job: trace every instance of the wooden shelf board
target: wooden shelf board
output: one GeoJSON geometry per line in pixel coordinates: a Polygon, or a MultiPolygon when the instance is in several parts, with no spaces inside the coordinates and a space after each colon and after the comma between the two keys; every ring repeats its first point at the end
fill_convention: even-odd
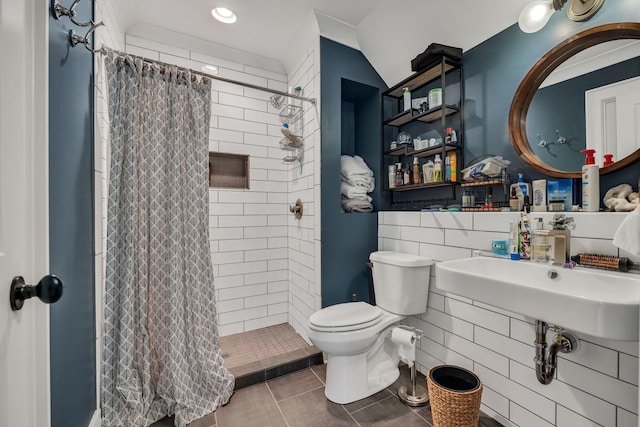
{"type": "Polygon", "coordinates": [[[506,180],[500,179],[495,179],[493,180],[481,181],[467,182],[461,183],[461,186],[464,187],[480,186],[497,185],[504,184],[506,180]]]}
{"type": "MultiPolygon", "coordinates": [[[[399,156],[411,156],[423,158],[442,153],[442,144],[439,145],[420,150],[415,151],[411,145],[404,146],[385,152],[386,155],[399,156]]],[[[446,153],[448,152],[462,149],[462,146],[455,144],[445,144],[446,153]]]]}
{"type": "MultiPolygon", "coordinates": [[[[428,112],[423,113],[415,118],[415,119],[425,123],[429,123],[438,120],[442,117],[443,112],[441,107],[437,107],[436,109],[427,111],[428,112]]],[[[444,115],[447,116],[455,113],[459,111],[459,108],[451,106],[446,106],[444,110],[444,115]]]]}
{"type": "MultiPolygon", "coordinates": [[[[386,95],[398,98],[403,97],[403,88],[407,86],[412,93],[415,89],[425,85],[430,82],[440,77],[441,73],[441,63],[439,62],[427,70],[418,72],[406,79],[389,90],[386,95]]],[[[455,68],[455,66],[445,62],[445,74],[455,68]]]]}
{"type": "Polygon", "coordinates": [[[393,191],[405,191],[430,188],[450,186],[457,184],[454,182],[437,182],[439,183],[419,184],[415,184],[405,185],[391,189],[393,191]]]}

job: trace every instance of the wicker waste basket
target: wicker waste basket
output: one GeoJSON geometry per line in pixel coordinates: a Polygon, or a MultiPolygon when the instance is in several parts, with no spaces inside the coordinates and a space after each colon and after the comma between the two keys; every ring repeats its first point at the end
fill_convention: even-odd
{"type": "Polygon", "coordinates": [[[477,376],[472,372],[463,368],[451,365],[439,365],[430,369],[427,376],[427,384],[433,420],[433,427],[477,427],[479,418],[482,390],[482,384],[477,376]]]}

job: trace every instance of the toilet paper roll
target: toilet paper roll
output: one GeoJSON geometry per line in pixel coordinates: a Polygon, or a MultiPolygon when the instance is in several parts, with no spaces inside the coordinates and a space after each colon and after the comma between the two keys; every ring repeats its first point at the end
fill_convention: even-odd
{"type": "Polygon", "coordinates": [[[416,338],[414,332],[403,328],[396,327],[392,329],[391,340],[395,343],[401,345],[415,345],[416,338]]]}
{"type": "Polygon", "coordinates": [[[400,359],[408,365],[411,365],[415,361],[416,339],[414,332],[397,327],[392,330],[391,340],[398,345],[398,352],[400,359]]]}

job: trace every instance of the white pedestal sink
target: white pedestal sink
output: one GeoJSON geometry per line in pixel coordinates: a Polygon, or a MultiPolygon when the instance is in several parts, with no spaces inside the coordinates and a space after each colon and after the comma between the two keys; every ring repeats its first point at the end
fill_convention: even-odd
{"type": "Polygon", "coordinates": [[[566,269],[548,264],[484,257],[475,257],[442,262],[436,265],[436,288],[577,332],[603,338],[626,341],[639,341],[640,275],[583,268],[566,269]]]}

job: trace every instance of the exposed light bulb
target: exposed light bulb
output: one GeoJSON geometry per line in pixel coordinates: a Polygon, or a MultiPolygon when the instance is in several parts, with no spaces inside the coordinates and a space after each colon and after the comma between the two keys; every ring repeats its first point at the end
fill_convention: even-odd
{"type": "Polygon", "coordinates": [[[226,8],[222,7],[217,7],[212,10],[212,16],[219,21],[225,23],[233,23],[237,21],[237,17],[234,12],[226,8]]]}
{"type": "Polygon", "coordinates": [[[518,21],[519,26],[522,31],[526,33],[533,33],[538,31],[546,25],[552,15],[555,11],[553,4],[553,0],[535,0],[525,7],[520,14],[518,21]]]}

